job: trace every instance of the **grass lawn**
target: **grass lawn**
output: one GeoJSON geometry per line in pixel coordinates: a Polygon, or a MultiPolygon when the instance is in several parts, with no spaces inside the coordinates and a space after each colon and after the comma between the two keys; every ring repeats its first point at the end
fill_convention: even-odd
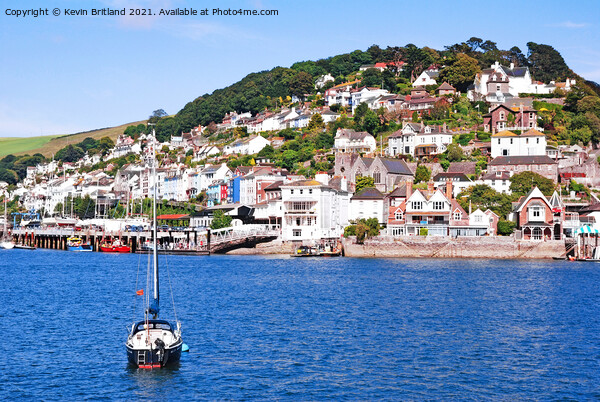
{"type": "Polygon", "coordinates": [[[62,148],[70,144],[76,144],[88,137],[98,140],[103,137],[107,136],[115,141],[120,134],[123,134],[124,130],[130,125],[137,125],[141,123],[146,123],[146,121],[140,121],[138,122],[128,123],[120,126],[69,135],[55,135],[32,137],[8,137],[0,138],[0,158],[10,154],[16,155],[40,153],[47,157],[52,157],[52,155],[62,148]]]}

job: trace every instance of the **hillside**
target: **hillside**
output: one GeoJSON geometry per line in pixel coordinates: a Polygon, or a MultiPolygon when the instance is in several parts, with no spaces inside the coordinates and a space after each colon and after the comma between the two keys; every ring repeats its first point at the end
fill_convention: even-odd
{"type": "Polygon", "coordinates": [[[46,157],[50,157],[59,150],[67,145],[79,143],[88,137],[98,140],[103,137],[109,136],[114,142],[119,135],[122,134],[127,126],[132,125],[145,124],[147,121],[138,121],[114,127],[106,128],[73,134],[32,137],[10,137],[0,138],[0,158],[9,154],[18,155],[40,153],[46,157]]]}

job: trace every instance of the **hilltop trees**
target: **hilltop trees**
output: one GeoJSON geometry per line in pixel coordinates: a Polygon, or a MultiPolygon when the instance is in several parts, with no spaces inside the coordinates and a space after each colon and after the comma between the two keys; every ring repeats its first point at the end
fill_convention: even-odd
{"type": "Polygon", "coordinates": [[[476,74],[481,71],[478,61],[474,58],[462,53],[456,56],[456,58],[440,71],[439,80],[440,82],[447,81],[458,90],[464,92],[470,84],[472,84],[476,74]]]}

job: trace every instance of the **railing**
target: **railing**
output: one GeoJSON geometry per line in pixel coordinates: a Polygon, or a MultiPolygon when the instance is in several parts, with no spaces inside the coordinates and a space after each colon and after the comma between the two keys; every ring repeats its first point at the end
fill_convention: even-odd
{"type": "Polygon", "coordinates": [[[266,237],[276,237],[280,235],[280,229],[279,225],[264,225],[253,224],[249,225],[245,225],[212,230],[211,233],[211,244],[214,245],[223,243],[257,236],[266,237]]]}

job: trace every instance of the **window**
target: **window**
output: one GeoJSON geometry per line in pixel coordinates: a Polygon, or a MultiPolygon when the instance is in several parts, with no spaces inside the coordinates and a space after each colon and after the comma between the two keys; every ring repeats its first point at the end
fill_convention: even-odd
{"type": "Polygon", "coordinates": [[[297,229],[294,229],[292,232],[293,237],[300,237],[302,231],[297,229]]]}
{"type": "Polygon", "coordinates": [[[482,222],[482,217],[481,215],[477,215],[474,217],[474,221],[477,222],[482,222]]]}
{"type": "Polygon", "coordinates": [[[294,195],[292,194],[294,194],[294,190],[292,188],[290,191],[290,194],[294,195]]]}
{"type": "Polygon", "coordinates": [[[442,201],[434,201],[433,204],[433,209],[436,210],[443,210],[444,208],[444,202],[442,201]]]}
{"type": "Polygon", "coordinates": [[[499,118],[500,120],[504,120],[505,116],[505,113],[504,112],[500,112],[499,114],[499,118]]]}
{"type": "Polygon", "coordinates": [[[399,221],[403,219],[403,215],[402,211],[396,211],[394,217],[395,220],[399,221]]]}
{"type": "Polygon", "coordinates": [[[299,190],[300,194],[303,194],[303,189],[301,189],[299,190]]]}
{"type": "Polygon", "coordinates": [[[413,201],[412,204],[413,209],[416,210],[421,210],[422,208],[422,202],[420,201],[413,201]]]}
{"type": "Polygon", "coordinates": [[[376,184],[380,184],[381,182],[381,175],[378,171],[373,174],[374,182],[376,184]]]}
{"type": "Polygon", "coordinates": [[[309,189],[309,194],[312,194],[313,192],[313,190],[311,189],[309,189]]]}
{"type": "Polygon", "coordinates": [[[500,145],[500,139],[496,140],[498,141],[498,145],[500,145]]]}
{"type": "MultiPolygon", "coordinates": [[[[513,144],[513,140],[511,137],[510,142],[511,146],[513,144]]],[[[302,190],[301,189],[301,191],[302,191],[302,190]]]]}
{"type": "Polygon", "coordinates": [[[540,140],[538,137],[536,142],[538,145],[540,140]]]}
{"type": "Polygon", "coordinates": [[[462,215],[459,211],[455,211],[453,215],[453,219],[456,221],[460,220],[462,219],[462,215]]]}
{"type": "Polygon", "coordinates": [[[501,91],[501,86],[502,85],[498,84],[496,86],[496,91],[501,91]]]}

